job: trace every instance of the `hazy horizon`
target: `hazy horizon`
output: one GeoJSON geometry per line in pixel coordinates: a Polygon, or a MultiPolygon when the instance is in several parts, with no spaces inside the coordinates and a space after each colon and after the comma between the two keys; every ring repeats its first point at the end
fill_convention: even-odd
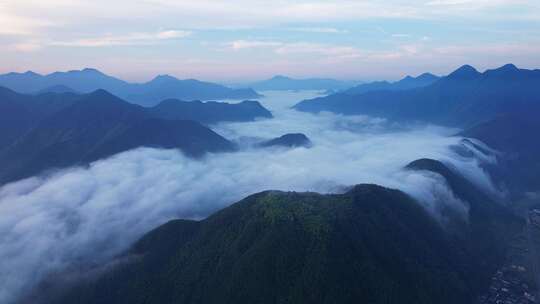
{"type": "Polygon", "coordinates": [[[61,0],[37,1],[26,0],[0,2],[0,73],[34,71],[42,74],[91,67],[132,82],[146,81],[159,74],[169,74],[179,78],[193,78],[226,83],[246,82],[268,78],[278,74],[298,78],[320,77],[350,80],[396,80],[406,75],[417,75],[427,71],[444,76],[466,62],[482,70],[512,63],[522,68],[540,67],[540,4],[531,0],[473,0],[365,1],[342,0],[329,3],[316,0],[271,2],[235,0],[226,4],[213,1],[183,1],[153,0],[137,3],[123,1],[107,2],[103,1],[61,0]]]}
{"type": "MultiPolygon", "coordinates": [[[[497,69],[509,64],[514,65],[511,61],[505,64],[494,66],[490,66],[483,69],[479,69],[475,66],[467,63],[451,68],[448,72],[440,74],[427,71],[416,73],[407,73],[395,78],[359,79],[360,78],[353,79],[336,77],[316,76],[297,77],[281,73],[274,74],[264,78],[260,78],[232,81],[230,79],[216,80],[200,78],[186,77],[177,76],[172,74],[161,73],[150,75],[146,78],[142,78],[137,80],[133,80],[116,75],[104,70],[93,67],[83,67],[79,69],[56,70],[49,72],[42,73],[34,70],[12,71],[0,72],[0,74],[18,73],[22,74],[27,73],[35,73],[42,76],[46,76],[57,72],[64,73],[76,71],[91,70],[96,70],[108,76],[116,78],[130,83],[139,84],[147,83],[160,76],[171,76],[181,80],[190,79],[196,79],[202,81],[213,81],[225,85],[237,86],[249,85],[260,81],[264,81],[276,77],[285,77],[297,80],[318,79],[329,79],[352,82],[358,81],[359,84],[380,81],[388,81],[392,82],[401,80],[407,76],[417,77],[425,73],[430,73],[436,76],[443,77],[448,75],[463,66],[469,65],[476,69],[481,73],[485,72],[489,70],[497,69]]],[[[530,69],[522,66],[515,66],[519,69],[530,69]]],[[[531,67],[530,70],[535,70],[538,68],[531,67]]]]}

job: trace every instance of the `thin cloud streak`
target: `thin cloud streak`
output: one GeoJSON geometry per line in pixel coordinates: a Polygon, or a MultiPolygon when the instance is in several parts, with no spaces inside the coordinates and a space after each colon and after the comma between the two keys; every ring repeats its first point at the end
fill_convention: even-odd
{"type": "Polygon", "coordinates": [[[171,30],[163,31],[152,33],[134,33],[126,35],[106,35],[99,37],[89,38],[70,41],[57,41],[49,43],[49,45],[56,46],[79,47],[94,47],[115,46],[138,45],[147,45],[154,44],[161,41],[184,38],[192,35],[192,31],[171,30]]]}

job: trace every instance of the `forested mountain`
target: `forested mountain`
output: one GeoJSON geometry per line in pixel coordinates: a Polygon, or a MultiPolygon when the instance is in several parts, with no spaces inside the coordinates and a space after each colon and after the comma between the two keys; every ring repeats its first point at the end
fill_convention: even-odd
{"type": "MultiPolygon", "coordinates": [[[[343,195],[332,195],[269,191],[253,195],[199,222],[182,220],[172,221],[147,234],[111,268],[101,275],[78,283],[72,288],[58,291],[50,289],[44,303],[180,303],[463,303],[472,303],[478,293],[488,285],[490,276],[502,261],[506,237],[522,225],[508,213],[497,212],[498,206],[479,201],[471,202],[471,206],[484,204],[472,213],[458,233],[449,232],[410,197],[401,192],[373,185],[357,185],[343,195]],[[498,238],[491,233],[501,233],[498,238]]],[[[436,161],[423,160],[409,165],[411,169],[432,170],[443,175],[464,198],[476,200],[483,197],[477,189],[469,188],[467,182],[436,161]]]]}

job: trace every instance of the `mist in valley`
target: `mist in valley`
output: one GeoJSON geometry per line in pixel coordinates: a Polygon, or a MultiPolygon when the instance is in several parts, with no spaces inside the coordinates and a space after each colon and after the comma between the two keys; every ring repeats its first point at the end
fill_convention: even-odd
{"type": "Polygon", "coordinates": [[[343,192],[348,186],[361,183],[372,183],[401,190],[412,196],[436,218],[440,220],[440,204],[449,205],[466,217],[468,204],[454,197],[441,177],[431,173],[403,170],[407,164],[419,158],[430,158],[440,160],[464,175],[475,184],[492,193],[498,193],[481,167],[482,163],[496,161],[493,157],[484,154],[455,135],[459,130],[430,125],[398,125],[379,118],[363,116],[342,116],[329,113],[311,114],[294,111],[289,108],[300,100],[317,96],[317,92],[262,92],[266,97],[259,101],[272,112],[275,118],[243,123],[224,123],[211,126],[214,131],[238,144],[240,151],[220,154],[209,154],[201,159],[190,159],[177,150],[141,148],[123,153],[93,163],[87,167],[72,168],[49,173],[6,185],[0,189],[0,259],[11,262],[0,264],[0,303],[10,303],[33,288],[45,277],[87,263],[100,264],[123,252],[146,232],[172,219],[202,219],[250,194],[265,190],[310,191],[324,193],[343,192]],[[312,148],[258,148],[258,143],[287,133],[303,133],[312,141],[312,148]],[[457,147],[468,150],[468,156],[458,152],[457,147]]]}

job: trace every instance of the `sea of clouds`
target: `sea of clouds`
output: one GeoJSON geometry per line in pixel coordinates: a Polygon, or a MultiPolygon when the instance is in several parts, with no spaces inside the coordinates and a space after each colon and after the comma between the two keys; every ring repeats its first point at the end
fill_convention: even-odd
{"type": "Polygon", "coordinates": [[[454,197],[440,176],[428,173],[402,170],[408,163],[420,158],[433,158],[452,165],[475,183],[490,191],[494,190],[488,177],[480,168],[480,163],[495,161],[470,146],[465,147],[460,137],[451,136],[459,131],[435,126],[398,126],[381,119],[358,116],[345,117],[328,113],[314,114],[296,112],[288,108],[299,100],[315,96],[316,92],[266,92],[267,97],[260,101],[273,112],[275,118],[244,123],[229,123],[212,126],[214,130],[239,144],[240,152],[211,154],[199,160],[189,159],[179,151],[141,148],[116,155],[96,162],[87,167],[71,168],[5,185],[0,192],[0,303],[11,303],[26,294],[44,278],[85,263],[104,263],[125,250],[146,232],[173,218],[201,219],[251,194],[265,190],[339,192],[347,186],[360,183],[373,183],[403,190],[415,198],[437,218],[438,204],[450,205],[466,215],[467,206],[454,197]],[[285,134],[298,132],[306,134],[313,143],[313,148],[281,148],[261,149],[254,147],[257,142],[285,134]],[[467,148],[478,157],[468,157],[456,152],[455,145],[467,148]]]}

